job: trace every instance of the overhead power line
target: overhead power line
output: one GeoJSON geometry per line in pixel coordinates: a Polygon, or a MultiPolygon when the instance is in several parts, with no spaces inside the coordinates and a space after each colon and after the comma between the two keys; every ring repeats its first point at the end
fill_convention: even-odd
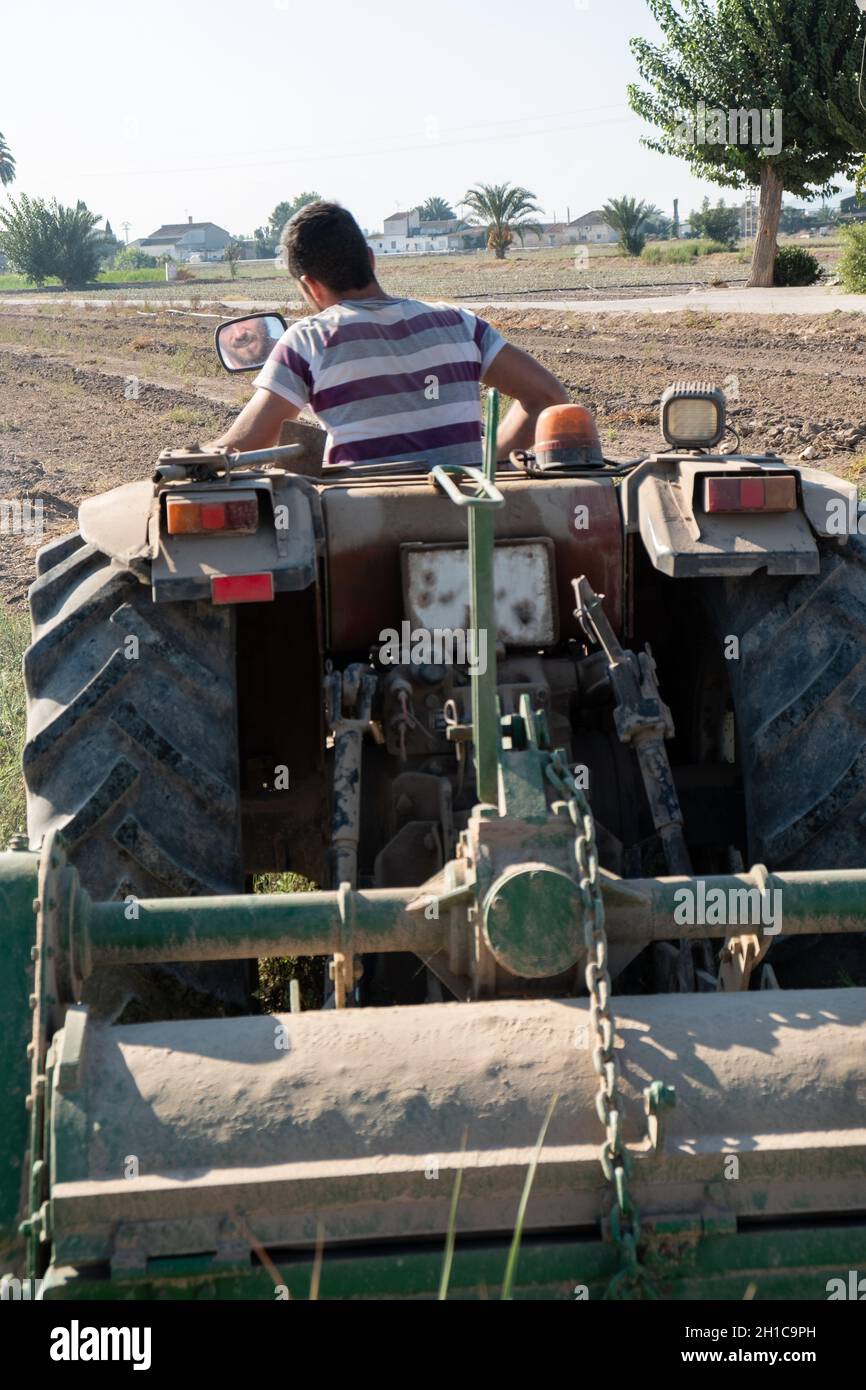
{"type": "MultiPolygon", "coordinates": [[[[274,159],[252,160],[241,154],[233,162],[208,165],[192,165],[183,167],[118,170],[97,170],[81,171],[83,177],[99,177],[163,176],[173,174],[217,173],[235,169],[248,169],[278,167],[286,164],[317,163],[336,160],[380,157],[405,152],[414,152],[422,148],[436,149],[578,131],[640,119],[630,113],[622,116],[605,117],[600,120],[556,127],[552,126],[521,130],[456,140],[433,137],[421,138],[409,144],[372,148],[367,143],[362,149],[331,151],[314,150],[287,152],[274,159]]],[[[588,113],[612,108],[587,108],[588,113]]],[[[624,104],[618,103],[614,109],[622,109],[624,104]]]]}

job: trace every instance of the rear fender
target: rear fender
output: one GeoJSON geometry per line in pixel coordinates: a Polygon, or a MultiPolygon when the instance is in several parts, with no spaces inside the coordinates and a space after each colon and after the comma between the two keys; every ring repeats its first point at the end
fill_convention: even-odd
{"type": "Polygon", "coordinates": [[[747,575],[763,570],[772,575],[814,574],[820,572],[816,536],[840,535],[833,519],[841,513],[857,512],[857,490],[851,483],[816,470],[790,467],[779,456],[681,455],[652,456],[629,475],[621,489],[626,530],[639,533],[652,563],[660,572],[676,578],[708,576],[747,575]],[[710,474],[792,473],[797,479],[798,509],[784,513],[713,515],[704,512],[701,500],[703,479],[710,474]]]}
{"type": "Polygon", "coordinates": [[[210,599],[213,576],[273,573],[275,592],[300,591],[314,583],[324,534],[318,493],[306,478],[284,473],[261,475],[239,474],[231,484],[217,482],[173,484],[161,488],[149,480],[127,484],[83,503],[78,514],[83,538],[151,583],[155,602],[210,599]],[[166,497],[201,493],[230,495],[239,488],[259,494],[260,525],[255,535],[168,535],[165,522],[166,497]]]}
{"type": "Polygon", "coordinates": [[[305,478],[289,474],[274,474],[258,477],[239,474],[234,487],[258,493],[260,522],[254,535],[168,535],[165,520],[166,497],[206,491],[209,497],[220,491],[230,497],[233,486],[218,487],[193,483],[162,491],[150,521],[152,548],[151,582],[155,602],[209,599],[213,577],[272,573],[275,592],[296,592],[310,587],[316,580],[318,553],[324,538],[318,493],[305,478]]]}

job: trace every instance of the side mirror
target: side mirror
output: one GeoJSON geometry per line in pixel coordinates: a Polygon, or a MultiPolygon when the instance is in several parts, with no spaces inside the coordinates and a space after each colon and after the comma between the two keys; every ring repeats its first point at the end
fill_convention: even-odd
{"type": "Polygon", "coordinates": [[[215,331],[215,348],[221,364],[227,371],[234,372],[255,370],[262,367],[288,325],[281,315],[274,313],[261,313],[221,323],[215,331]]]}

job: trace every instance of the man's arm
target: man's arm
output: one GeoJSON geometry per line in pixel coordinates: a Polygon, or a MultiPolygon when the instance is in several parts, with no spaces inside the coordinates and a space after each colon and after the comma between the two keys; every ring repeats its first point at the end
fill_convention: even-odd
{"type": "Polygon", "coordinates": [[[499,426],[497,442],[498,459],[507,459],[512,450],[532,448],[536,421],[540,412],[549,406],[568,403],[569,397],[566,389],[558,379],[529,354],[510,344],[506,344],[496,355],[482,378],[485,385],[513,398],[514,403],[499,426]]]}
{"type": "Polygon", "coordinates": [[[263,388],[258,388],[231,426],[217,439],[209,442],[205,449],[220,447],[241,451],[253,450],[272,447],[278,444],[282,421],[298,419],[300,409],[278,394],[263,388]]]}

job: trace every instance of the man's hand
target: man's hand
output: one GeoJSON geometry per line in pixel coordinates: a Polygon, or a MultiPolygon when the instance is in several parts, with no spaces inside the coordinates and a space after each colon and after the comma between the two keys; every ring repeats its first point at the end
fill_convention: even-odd
{"type": "Polygon", "coordinates": [[[223,447],[241,452],[272,447],[278,444],[282,422],[299,418],[300,410],[278,394],[259,387],[253,396],[227,431],[222,436],[202,447],[208,450],[223,447]]]}
{"type": "Polygon", "coordinates": [[[530,449],[534,441],[536,421],[540,413],[549,406],[568,403],[570,397],[561,382],[529,354],[510,344],[506,344],[497,354],[483,378],[485,385],[513,398],[514,403],[499,426],[497,441],[497,457],[505,460],[514,449],[530,449]]]}

